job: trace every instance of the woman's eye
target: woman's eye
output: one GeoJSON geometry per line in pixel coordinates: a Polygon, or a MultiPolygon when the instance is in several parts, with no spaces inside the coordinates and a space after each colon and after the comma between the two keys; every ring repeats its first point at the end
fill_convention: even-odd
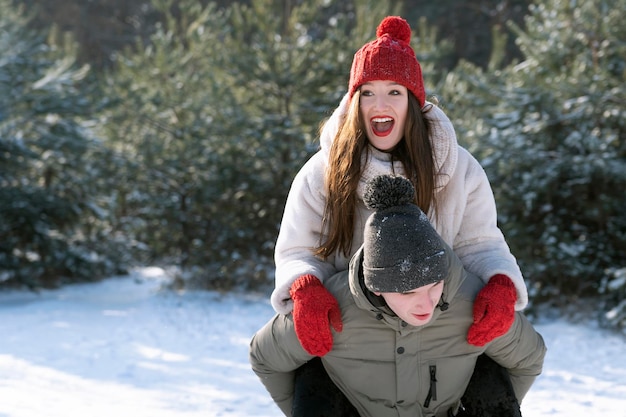
{"type": "Polygon", "coordinates": [[[361,90],[361,95],[364,96],[371,96],[374,94],[371,91],[367,90],[363,90],[362,92],[361,90]]]}

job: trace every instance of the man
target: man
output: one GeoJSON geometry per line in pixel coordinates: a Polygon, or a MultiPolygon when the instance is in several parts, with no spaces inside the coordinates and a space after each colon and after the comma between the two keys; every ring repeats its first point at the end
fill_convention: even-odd
{"type": "MultiPolygon", "coordinates": [[[[465,338],[473,320],[473,300],[484,284],[480,279],[464,270],[459,259],[433,228],[425,214],[414,204],[414,188],[406,178],[385,175],[374,178],[368,185],[364,198],[365,204],[375,212],[366,221],[363,244],[351,260],[350,269],[337,274],[324,283],[340,304],[343,330],[334,334],[332,350],[320,359],[328,374],[361,416],[383,417],[388,416],[456,416],[465,412],[461,400],[471,378],[478,356],[484,353],[508,370],[515,395],[520,403],[541,371],[546,349],[542,338],[522,314],[518,313],[508,332],[483,346],[470,345],[465,338]]],[[[291,315],[276,315],[253,337],[250,347],[251,366],[285,415],[292,416],[295,370],[314,357],[303,349],[297,337],[291,315]]]]}

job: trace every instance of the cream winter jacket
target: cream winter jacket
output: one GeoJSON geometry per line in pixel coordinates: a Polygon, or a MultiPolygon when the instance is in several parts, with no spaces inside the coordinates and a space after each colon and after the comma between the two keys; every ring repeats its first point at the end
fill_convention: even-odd
{"type": "MultiPolygon", "coordinates": [[[[409,326],[364,290],[359,272],[362,256],[360,249],[355,256],[349,271],[342,271],[326,280],[325,285],[338,301],[342,312],[343,332],[333,334],[333,349],[321,360],[332,381],[343,391],[362,417],[413,417],[448,416],[448,410],[455,414],[471,377],[478,355],[485,353],[508,370],[516,396],[521,401],[542,369],[546,348],[542,338],[520,312],[516,313],[515,320],[507,333],[482,347],[470,345],[466,339],[467,330],[472,323],[472,307],[475,296],[484,283],[474,275],[465,272],[457,256],[448,248],[446,252],[451,264],[450,272],[445,279],[442,300],[448,303],[448,309],[436,308],[430,322],[422,327],[409,326]]],[[[292,316],[278,314],[255,335],[250,344],[250,359],[253,369],[283,412],[289,417],[293,405],[294,373],[296,369],[312,358],[301,346],[295,333],[292,316]]]]}
{"type": "MultiPolygon", "coordinates": [[[[444,241],[453,248],[467,270],[487,282],[494,274],[503,274],[511,278],[517,290],[516,310],[522,310],[528,303],[527,289],[518,265],[497,225],[495,200],[486,174],[476,159],[466,150],[458,145],[455,132],[450,120],[439,107],[427,102],[424,108],[424,115],[430,121],[432,132],[432,142],[438,171],[436,195],[440,209],[437,218],[428,213],[431,222],[444,241]]],[[[338,128],[339,119],[347,107],[347,95],[323,128],[321,139],[321,149],[306,162],[293,181],[287,200],[275,250],[275,288],[270,299],[276,312],[286,314],[292,311],[293,303],[289,295],[290,286],[301,275],[312,274],[323,282],[335,273],[347,269],[350,258],[363,242],[364,222],[371,213],[362,202],[363,189],[367,181],[380,174],[405,175],[401,163],[397,162],[392,165],[389,155],[372,148],[357,190],[359,201],[356,216],[353,244],[349,256],[338,253],[324,261],[313,255],[313,250],[319,245],[322,232],[322,219],[325,203],[324,174],[327,164],[330,145],[338,128]]]]}

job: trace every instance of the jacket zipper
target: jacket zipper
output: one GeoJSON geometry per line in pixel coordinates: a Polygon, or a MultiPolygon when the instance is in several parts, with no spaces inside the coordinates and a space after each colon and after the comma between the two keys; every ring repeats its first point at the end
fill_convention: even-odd
{"type": "Polygon", "coordinates": [[[430,365],[429,367],[430,379],[430,384],[429,391],[424,403],[424,407],[428,408],[431,400],[437,401],[437,397],[436,386],[437,381],[436,376],[436,365],[430,365]]]}

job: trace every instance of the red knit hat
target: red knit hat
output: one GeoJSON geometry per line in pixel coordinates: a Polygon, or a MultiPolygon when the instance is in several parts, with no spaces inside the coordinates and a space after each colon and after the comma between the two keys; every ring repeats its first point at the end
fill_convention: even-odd
{"type": "Polygon", "coordinates": [[[350,73],[349,94],[351,98],[357,89],[366,82],[378,80],[391,80],[404,86],[415,95],[422,107],[425,102],[425,90],[420,65],[410,44],[411,36],[411,29],[406,20],[397,16],[387,16],[379,25],[376,32],[377,39],[366,44],[355,53],[350,73]]]}

